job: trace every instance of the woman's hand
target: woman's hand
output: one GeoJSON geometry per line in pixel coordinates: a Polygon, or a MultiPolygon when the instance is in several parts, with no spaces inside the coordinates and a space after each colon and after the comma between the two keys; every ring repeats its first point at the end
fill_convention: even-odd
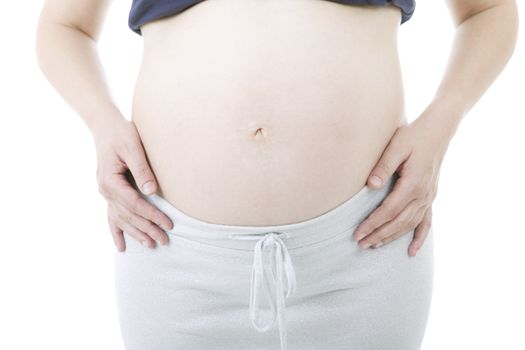
{"type": "Polygon", "coordinates": [[[392,191],[383,201],[358,227],[354,233],[354,237],[358,241],[361,248],[365,249],[371,246],[378,247],[400,237],[416,228],[411,242],[408,249],[408,256],[415,256],[417,251],[422,245],[430,229],[432,214],[432,203],[437,194],[440,167],[452,136],[453,132],[439,124],[438,118],[433,118],[431,110],[427,109],[419,118],[408,124],[403,125],[396,130],[380,159],[370,174],[367,185],[373,188],[380,188],[383,184],[375,182],[376,176],[383,181],[387,179],[396,172],[399,176],[392,191]]]}
{"type": "Polygon", "coordinates": [[[168,240],[166,233],[158,227],[163,225],[165,230],[172,229],[173,223],[164,213],[144,199],[128,180],[125,173],[129,170],[137,185],[145,195],[155,193],[157,189],[155,177],[147,161],[140,137],[133,122],[121,117],[111,119],[102,127],[93,132],[97,153],[97,169],[96,173],[99,191],[108,203],[108,221],[115,245],[119,251],[125,251],[124,231],[146,246],[155,247],[155,240],[162,244],[166,244],[168,240]]]}

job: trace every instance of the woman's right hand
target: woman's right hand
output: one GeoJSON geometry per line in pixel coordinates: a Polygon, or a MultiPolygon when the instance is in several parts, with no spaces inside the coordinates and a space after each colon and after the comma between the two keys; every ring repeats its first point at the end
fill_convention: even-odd
{"type": "Polygon", "coordinates": [[[168,241],[167,234],[158,226],[162,226],[166,230],[171,229],[174,225],[168,216],[144,199],[138,191],[132,185],[126,175],[129,169],[137,185],[145,195],[155,193],[157,189],[155,177],[148,163],[140,137],[134,123],[121,117],[112,119],[108,118],[107,124],[93,132],[97,155],[97,169],[96,173],[99,191],[108,203],[108,221],[113,239],[118,251],[125,251],[124,231],[147,247],[155,247],[155,241],[165,245],[168,241]]]}

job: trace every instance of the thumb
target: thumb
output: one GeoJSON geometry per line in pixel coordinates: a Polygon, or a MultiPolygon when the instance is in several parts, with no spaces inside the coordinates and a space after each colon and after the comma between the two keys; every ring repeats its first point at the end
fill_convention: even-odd
{"type": "Polygon", "coordinates": [[[371,172],[368,178],[368,182],[369,186],[376,189],[381,188],[389,177],[391,177],[398,168],[403,161],[407,158],[407,155],[398,148],[391,145],[387,146],[379,160],[371,172]]]}
{"type": "Polygon", "coordinates": [[[125,161],[138,187],[143,193],[147,195],[155,193],[157,190],[157,186],[156,182],[155,177],[147,161],[146,157],[142,148],[137,147],[134,152],[129,154],[128,159],[125,161]]]}

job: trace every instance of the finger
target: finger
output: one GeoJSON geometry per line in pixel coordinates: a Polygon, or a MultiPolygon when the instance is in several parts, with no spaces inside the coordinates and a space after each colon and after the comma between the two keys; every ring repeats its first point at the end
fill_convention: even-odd
{"type": "Polygon", "coordinates": [[[156,225],[140,216],[130,211],[125,207],[117,203],[115,207],[121,220],[125,221],[148,235],[160,244],[164,245],[168,243],[168,239],[167,234],[156,225]]]}
{"type": "Polygon", "coordinates": [[[125,242],[123,235],[123,231],[114,223],[112,218],[108,216],[108,221],[111,233],[114,243],[116,247],[119,252],[123,252],[126,249],[125,242]]]}
{"type": "Polygon", "coordinates": [[[131,212],[162,227],[165,230],[171,230],[173,226],[172,220],[164,213],[152,204],[142,197],[140,193],[128,182],[124,175],[114,178],[114,183],[112,187],[115,194],[114,199],[117,203],[126,208],[131,212]]]}
{"type": "Polygon", "coordinates": [[[402,177],[395,182],[393,189],[382,202],[380,206],[375,209],[357,228],[353,234],[356,240],[358,241],[362,239],[379,227],[388,222],[396,218],[409,204],[414,199],[406,181],[401,181],[402,177]]]}
{"type": "Polygon", "coordinates": [[[394,142],[395,133],[391,140],[384,150],[379,160],[371,172],[368,178],[368,183],[371,188],[380,188],[386,181],[399,167],[410,155],[409,149],[401,146],[394,142]]]}
{"type": "Polygon", "coordinates": [[[157,187],[156,180],[147,160],[142,143],[136,142],[131,144],[127,145],[126,149],[125,160],[124,160],[137,184],[138,188],[145,194],[147,195],[157,192],[157,187]]]}
{"type": "Polygon", "coordinates": [[[394,234],[389,236],[373,244],[371,247],[376,248],[383,246],[405,235],[406,233],[407,235],[410,230],[399,230],[394,234]]]}
{"type": "Polygon", "coordinates": [[[124,233],[138,241],[146,247],[151,248],[155,247],[155,241],[148,235],[127,222],[119,218],[118,220],[117,218],[118,226],[122,228],[123,232],[124,233]]]}
{"type": "Polygon", "coordinates": [[[125,242],[122,231],[118,226],[115,219],[114,214],[114,210],[112,205],[108,204],[107,211],[107,219],[110,229],[111,234],[115,245],[116,245],[118,251],[122,251],[121,252],[125,250],[125,242]]]}
{"type": "MultiPolygon", "coordinates": [[[[414,227],[415,224],[407,224],[405,229],[401,229],[397,230],[393,235],[387,236],[379,241],[373,244],[372,247],[376,248],[385,245],[398,238],[407,234],[407,231],[411,231],[415,228],[414,227]]],[[[422,217],[422,212],[425,210],[420,208],[419,214],[415,214],[412,218],[412,222],[417,223],[417,222],[422,220],[421,215],[422,217]]]]}
{"type": "Polygon", "coordinates": [[[420,201],[415,199],[409,203],[403,211],[394,219],[379,227],[359,242],[359,244],[363,250],[384,240],[393,235],[402,235],[407,233],[413,229],[422,219],[424,212],[424,204],[420,201]]]}
{"type": "Polygon", "coordinates": [[[413,239],[409,245],[408,251],[408,255],[412,257],[416,255],[417,252],[423,244],[428,234],[431,225],[432,211],[432,207],[430,207],[426,212],[424,217],[422,221],[415,230],[413,239]]]}

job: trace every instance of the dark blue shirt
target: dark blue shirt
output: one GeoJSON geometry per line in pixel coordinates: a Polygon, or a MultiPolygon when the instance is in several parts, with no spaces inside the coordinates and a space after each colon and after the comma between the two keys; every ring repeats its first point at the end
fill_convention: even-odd
{"type": "MultiPolygon", "coordinates": [[[[141,36],[140,26],[146,23],[162,17],[170,16],[178,13],[204,0],[132,0],[132,4],[128,21],[129,28],[141,36]]],[[[375,5],[379,6],[392,4],[400,8],[402,15],[400,24],[402,24],[410,19],[415,9],[415,0],[325,0],[344,4],[355,5],[375,5]]]]}

